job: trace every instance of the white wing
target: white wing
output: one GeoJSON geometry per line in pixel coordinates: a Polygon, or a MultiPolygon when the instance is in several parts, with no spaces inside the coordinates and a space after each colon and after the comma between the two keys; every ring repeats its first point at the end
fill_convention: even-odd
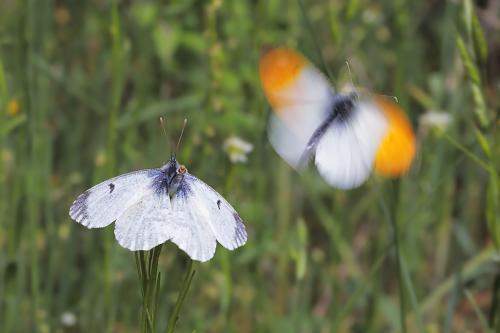
{"type": "MultiPolygon", "coordinates": [[[[232,250],[245,244],[247,239],[245,227],[242,220],[238,214],[230,204],[225,199],[209,186],[197,178],[190,174],[185,174],[184,178],[176,194],[172,199],[172,210],[184,216],[184,220],[193,224],[199,232],[203,231],[214,238],[214,252],[215,250],[215,239],[223,246],[228,249],[232,250]]],[[[214,253],[203,253],[203,258],[206,260],[210,259],[214,253]]],[[[204,235],[198,235],[199,238],[208,237],[204,235]]]]}
{"type": "Polygon", "coordinates": [[[373,104],[365,102],[359,102],[352,110],[347,119],[335,119],[332,124],[317,144],[315,156],[315,163],[319,172],[328,183],[333,186],[344,189],[350,189],[361,185],[369,176],[372,169],[375,156],[380,143],[387,130],[388,126],[386,118],[373,104]]]}
{"type": "Polygon", "coordinates": [[[138,202],[143,197],[153,192],[152,185],[154,179],[151,175],[152,170],[142,170],[121,175],[98,184],[86,191],[77,198],[72,205],[69,212],[70,217],[77,222],[89,228],[96,228],[105,227],[117,219],[124,213],[126,209],[138,202]]]}
{"type": "Polygon", "coordinates": [[[169,240],[173,242],[193,259],[200,261],[206,261],[214,256],[216,245],[216,238],[206,224],[187,219],[187,215],[172,211],[171,201],[169,195],[156,193],[144,198],[126,211],[116,222],[115,227],[115,236],[120,245],[126,248],[134,251],[139,250],[149,250],[156,246],[169,240]]]}

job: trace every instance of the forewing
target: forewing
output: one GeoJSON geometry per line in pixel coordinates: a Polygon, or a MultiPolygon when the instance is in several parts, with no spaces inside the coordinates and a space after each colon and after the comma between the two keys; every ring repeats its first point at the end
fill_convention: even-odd
{"type": "Polygon", "coordinates": [[[319,141],[316,148],[315,157],[315,163],[319,172],[328,183],[333,186],[344,189],[350,189],[360,186],[369,176],[373,167],[375,155],[382,139],[386,132],[388,124],[386,118],[374,104],[367,102],[358,102],[347,117],[348,118],[337,117],[319,141]]]}
{"type": "Polygon", "coordinates": [[[79,196],[73,203],[69,212],[70,217],[77,222],[89,228],[97,228],[104,227],[116,220],[131,206],[140,201],[142,197],[150,195],[153,191],[152,183],[154,179],[152,175],[153,170],[142,170],[121,175],[105,181],[89,189],[79,196]]]}
{"type": "Polygon", "coordinates": [[[271,114],[268,127],[268,133],[269,139],[273,147],[276,151],[289,165],[295,169],[301,169],[301,157],[304,152],[311,137],[315,131],[327,118],[330,102],[326,100],[314,103],[300,104],[280,110],[278,115],[271,114]]]}
{"type": "Polygon", "coordinates": [[[279,155],[291,166],[296,169],[301,168],[300,159],[305,150],[309,140],[318,127],[326,120],[330,112],[334,91],[325,77],[315,68],[309,64],[302,72],[294,85],[277,93],[282,103],[274,106],[274,112],[270,117],[268,129],[270,142],[279,155]]]}
{"type": "Polygon", "coordinates": [[[214,236],[221,245],[230,250],[232,250],[245,244],[247,239],[247,235],[245,227],[242,220],[238,214],[230,204],[225,199],[209,186],[197,178],[190,174],[186,174],[183,179],[175,195],[172,199],[172,210],[183,215],[186,221],[190,221],[194,225],[201,231],[206,229],[209,234],[214,236]]]}
{"type": "Polygon", "coordinates": [[[291,166],[296,169],[299,168],[299,160],[306,147],[307,142],[306,135],[306,131],[297,133],[293,132],[291,128],[287,127],[285,123],[277,117],[271,114],[268,129],[270,143],[278,154],[282,158],[291,166]]]}

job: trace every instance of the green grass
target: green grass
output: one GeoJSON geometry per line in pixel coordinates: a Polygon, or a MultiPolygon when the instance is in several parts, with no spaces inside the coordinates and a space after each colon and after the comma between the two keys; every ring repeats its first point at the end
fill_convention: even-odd
{"type": "MultiPolygon", "coordinates": [[[[49,1],[23,0],[0,2],[0,332],[137,332],[144,325],[141,277],[137,275],[134,254],[117,245],[111,228],[88,231],[69,219],[68,210],[75,197],[85,189],[113,175],[132,170],[160,166],[170,155],[157,119],[164,115],[169,138],[177,139],[185,116],[189,121],[178,157],[193,174],[209,183],[233,204],[245,221],[249,236],[246,246],[231,253],[219,246],[213,261],[194,265],[196,273],[179,315],[176,332],[500,332],[500,189],[499,73],[494,64],[500,48],[499,30],[481,19],[472,1],[338,1],[334,0],[266,1],[49,1]],[[313,168],[299,176],[275,154],[266,137],[267,118],[270,111],[259,84],[258,63],[261,52],[271,45],[286,45],[304,53],[329,76],[338,90],[352,81],[374,93],[395,95],[413,122],[418,138],[418,156],[410,172],[397,182],[374,176],[358,190],[340,191],[327,186],[313,168]],[[223,141],[234,134],[254,145],[246,164],[232,164],[223,149],[223,141]],[[417,119],[429,109],[448,112],[453,119],[445,133],[424,129],[417,119]],[[64,326],[60,317],[68,310],[77,317],[74,326],[64,326]]],[[[168,242],[159,256],[159,291],[156,332],[165,332],[184,280],[186,256],[168,242]]]]}

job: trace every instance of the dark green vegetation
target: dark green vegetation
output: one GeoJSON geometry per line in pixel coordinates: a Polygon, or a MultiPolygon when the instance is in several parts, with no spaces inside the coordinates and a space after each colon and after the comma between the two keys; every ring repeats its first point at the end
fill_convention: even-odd
{"type": "MultiPolygon", "coordinates": [[[[177,138],[184,117],[190,118],[178,158],[190,171],[213,186],[232,203],[246,222],[249,238],[247,245],[233,253],[218,247],[215,258],[207,264],[195,264],[197,273],[180,315],[178,332],[467,332],[500,331],[499,204],[499,14],[494,1],[478,1],[484,10],[467,1],[361,0],[302,1],[250,1],[77,1],[1,0],[0,13],[0,332],[138,332],[141,308],[140,288],[133,254],[121,248],[114,240],[112,228],[88,231],[68,218],[68,208],[78,193],[105,178],[134,169],[160,166],[170,155],[157,120],[164,114],[169,138],[177,138]],[[391,181],[375,176],[361,188],[349,192],[329,188],[312,168],[302,176],[294,172],[272,151],[265,134],[268,107],[258,81],[258,58],[268,45],[286,45],[304,52],[317,66],[326,67],[337,89],[351,81],[344,62],[349,59],[354,83],[373,92],[395,96],[415,124],[420,150],[411,172],[401,180],[391,181]],[[246,163],[232,164],[223,148],[223,141],[234,134],[255,145],[246,163]],[[452,119],[444,134],[424,127],[418,118],[429,110],[446,112],[452,119]],[[394,225],[399,245],[396,252],[394,225]]],[[[170,243],[164,246],[158,264],[162,274],[157,331],[164,331],[184,273],[185,255],[170,243]]]]}

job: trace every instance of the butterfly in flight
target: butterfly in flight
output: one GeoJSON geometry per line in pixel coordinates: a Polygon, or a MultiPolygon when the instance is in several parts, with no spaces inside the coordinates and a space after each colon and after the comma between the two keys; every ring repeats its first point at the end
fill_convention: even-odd
{"type": "Polygon", "coordinates": [[[115,222],[114,234],[116,239],[121,246],[130,250],[148,250],[167,241],[171,241],[195,260],[204,262],[214,257],[217,241],[227,249],[232,250],[244,245],[247,240],[246,230],[242,220],[233,207],[218,193],[208,185],[188,172],[186,167],[181,165],[173,155],[168,162],[160,168],[141,170],[114,177],[94,186],[76,198],[70,209],[69,214],[72,219],[88,228],[101,228],[115,222]]]}
{"type": "Polygon", "coordinates": [[[364,183],[374,169],[377,173],[390,177],[398,177],[405,173],[410,167],[416,151],[415,136],[411,125],[404,114],[395,103],[384,97],[363,98],[355,92],[348,94],[337,94],[325,76],[302,55],[288,48],[276,48],[265,54],[260,61],[260,77],[265,94],[274,111],[270,118],[268,129],[270,142],[276,151],[289,165],[298,170],[303,169],[312,157],[321,176],[332,186],[343,189],[349,189],[357,187],[364,183]]]}

